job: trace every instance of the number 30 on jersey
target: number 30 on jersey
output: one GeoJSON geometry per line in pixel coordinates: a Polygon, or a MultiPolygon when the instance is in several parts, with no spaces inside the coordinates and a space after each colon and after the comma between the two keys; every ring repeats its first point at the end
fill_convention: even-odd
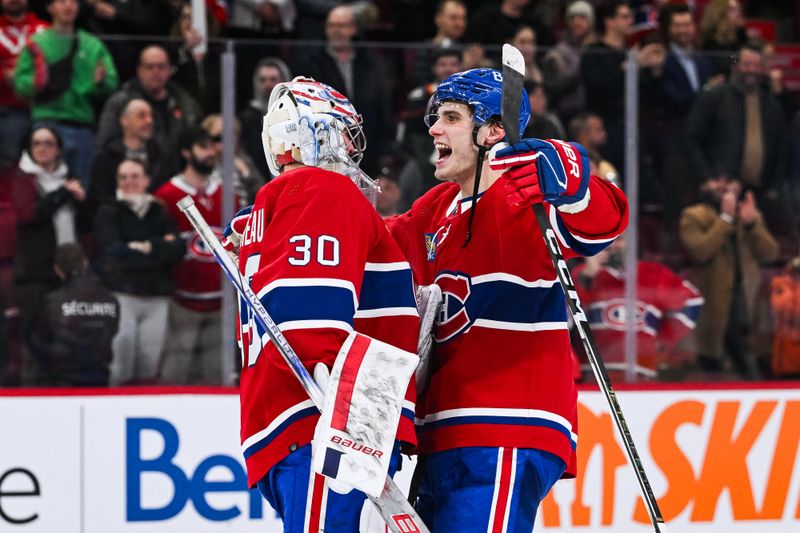
{"type": "Polygon", "coordinates": [[[321,235],[315,239],[307,235],[294,235],[289,240],[290,245],[294,246],[294,250],[288,259],[289,263],[294,266],[306,266],[313,260],[323,266],[335,266],[339,265],[340,259],[340,247],[338,239],[332,236],[326,235],[321,235]]]}

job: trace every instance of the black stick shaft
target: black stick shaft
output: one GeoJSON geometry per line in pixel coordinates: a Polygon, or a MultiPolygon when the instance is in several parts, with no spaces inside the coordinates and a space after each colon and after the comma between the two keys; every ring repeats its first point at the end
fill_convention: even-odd
{"type": "MultiPolygon", "coordinates": [[[[572,316],[580,335],[594,375],[603,394],[611,410],[615,424],[622,439],[629,460],[634,469],[649,514],[656,533],[666,533],[666,527],[660,510],[621,408],[604,365],[597,352],[589,324],[580,302],[576,289],[556,236],[542,204],[537,203],[532,205],[538,224],[567,301],[572,316]]],[[[520,136],[519,128],[520,106],[522,97],[521,90],[524,78],[524,64],[521,60],[519,51],[506,44],[503,50],[503,89],[501,110],[504,129],[510,144],[518,143],[520,136]]]]}
{"type": "Polygon", "coordinates": [[[658,505],[620,405],[603,362],[597,354],[595,343],[587,318],[583,310],[573,281],[556,236],[548,218],[544,207],[540,202],[532,206],[547,248],[566,298],[570,311],[580,336],[594,375],[603,394],[611,410],[614,421],[621,436],[629,460],[634,469],[649,515],[657,533],[666,533],[665,523],[658,505]]]}

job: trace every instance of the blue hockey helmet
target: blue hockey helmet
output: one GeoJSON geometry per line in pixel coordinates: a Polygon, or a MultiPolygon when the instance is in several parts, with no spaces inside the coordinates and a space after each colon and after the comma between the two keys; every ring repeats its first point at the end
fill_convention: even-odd
{"type": "MultiPolygon", "coordinates": [[[[473,111],[474,124],[481,125],[493,117],[501,117],[502,97],[502,73],[498,70],[486,68],[476,68],[454,74],[439,84],[431,102],[430,111],[434,112],[443,101],[454,101],[469,105],[473,111]]],[[[530,118],[530,106],[527,93],[523,87],[519,118],[520,132],[524,131],[530,118]]]]}

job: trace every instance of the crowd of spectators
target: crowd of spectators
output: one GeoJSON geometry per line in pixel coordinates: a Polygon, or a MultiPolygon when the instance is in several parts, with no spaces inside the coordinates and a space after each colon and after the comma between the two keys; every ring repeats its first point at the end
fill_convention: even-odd
{"type": "MultiPolygon", "coordinates": [[[[220,57],[227,38],[235,41],[238,120],[233,128],[235,208],[251,204],[258,188],[272,178],[261,145],[261,121],[273,86],[296,75],[311,76],[344,92],[363,116],[369,146],[362,167],[381,182],[380,214],[390,216],[406,209],[435,183],[432,164],[433,146],[422,119],[437,85],[452,73],[480,66],[499,66],[500,44],[512,43],[523,52],[533,119],[524,135],[572,140],[587,146],[595,174],[625,186],[625,77],[635,63],[639,81],[640,287],[642,376],[682,379],[797,377],[800,373],[800,268],[798,262],[800,179],[800,116],[797,97],[774,62],[774,45],[748,29],[747,6],[738,0],[566,0],[424,1],[250,0],[206,1],[205,33],[192,25],[192,3],[187,0],[2,0],[0,31],[0,386],[218,383],[221,379],[221,289],[218,269],[174,203],[188,193],[214,227],[222,225],[222,136],[220,57]],[[71,290],[88,314],[58,318],[56,306],[71,290]],[[655,271],[667,285],[641,285],[655,271]]],[[[618,248],[580,266],[585,299],[596,314],[598,331],[620,331],[626,321],[613,319],[622,277],[618,248]]],[[[621,361],[618,337],[600,334],[611,361],[621,361]]]]}

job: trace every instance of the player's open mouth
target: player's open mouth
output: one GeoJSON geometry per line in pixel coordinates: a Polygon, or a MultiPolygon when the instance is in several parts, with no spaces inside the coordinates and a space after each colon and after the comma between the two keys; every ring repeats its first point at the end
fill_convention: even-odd
{"type": "Polygon", "coordinates": [[[436,164],[438,165],[445,162],[450,156],[453,150],[448,146],[444,144],[440,143],[435,143],[435,147],[437,151],[438,155],[438,160],[437,158],[436,164]]]}

